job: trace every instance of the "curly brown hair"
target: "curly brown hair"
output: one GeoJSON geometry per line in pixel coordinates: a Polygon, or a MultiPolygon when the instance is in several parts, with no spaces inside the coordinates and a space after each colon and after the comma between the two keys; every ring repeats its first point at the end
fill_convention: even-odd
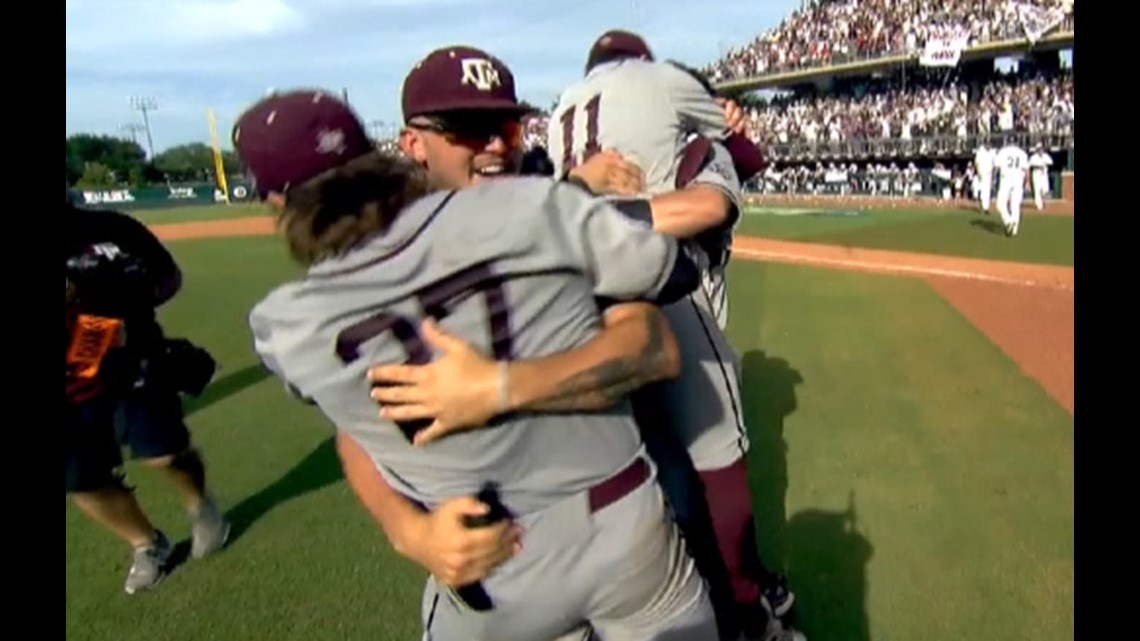
{"type": "Polygon", "coordinates": [[[285,205],[278,222],[286,237],[290,252],[294,259],[307,266],[346,253],[376,235],[385,233],[403,208],[427,194],[430,189],[423,169],[408,159],[374,152],[370,152],[288,190],[285,205]]]}

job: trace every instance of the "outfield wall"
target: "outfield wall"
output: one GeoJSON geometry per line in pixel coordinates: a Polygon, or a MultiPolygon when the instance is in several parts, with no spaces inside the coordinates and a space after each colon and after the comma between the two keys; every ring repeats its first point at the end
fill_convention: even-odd
{"type": "MultiPolygon", "coordinates": [[[[890,173],[882,174],[859,171],[813,171],[801,174],[787,172],[775,179],[761,176],[745,184],[745,191],[750,195],[792,196],[839,196],[910,197],[943,199],[946,195],[944,191],[949,186],[951,198],[970,196],[970,186],[964,183],[960,186],[937,175],[931,169],[919,169],[914,181],[908,186],[902,175],[890,173]]],[[[210,182],[156,187],[91,190],[72,189],[73,197],[78,205],[90,208],[113,209],[124,211],[212,205],[223,201],[220,190],[210,182]]],[[[1050,199],[1074,202],[1074,171],[1050,171],[1050,199]]],[[[229,185],[231,202],[254,202],[256,198],[251,183],[240,181],[229,185]]],[[[1032,191],[1026,193],[1026,199],[1032,199],[1032,191]]]]}
{"type": "MultiPolygon", "coordinates": [[[[74,188],[72,192],[75,203],[86,208],[113,209],[125,211],[141,209],[159,209],[169,207],[180,207],[210,205],[223,202],[224,198],[220,189],[212,183],[197,183],[154,187],[107,189],[97,190],[74,188]]],[[[255,198],[251,183],[244,181],[229,183],[230,202],[253,202],[255,198]]]]}

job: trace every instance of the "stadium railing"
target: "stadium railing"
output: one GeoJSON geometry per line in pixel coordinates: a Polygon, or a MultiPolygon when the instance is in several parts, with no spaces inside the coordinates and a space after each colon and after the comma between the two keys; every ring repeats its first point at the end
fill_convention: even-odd
{"type": "Polygon", "coordinates": [[[791,164],[812,162],[843,161],[847,162],[894,161],[947,158],[970,158],[984,140],[994,147],[1004,146],[1006,137],[1011,137],[1017,144],[1027,151],[1037,144],[1042,144],[1046,150],[1054,153],[1074,151],[1075,133],[1059,133],[1000,132],[987,135],[976,134],[963,137],[949,136],[916,137],[909,140],[894,138],[870,138],[830,141],[779,143],[762,146],[769,158],[778,162],[791,164]]]}
{"type": "MultiPolygon", "coordinates": [[[[745,196],[820,196],[843,197],[916,198],[929,198],[949,200],[953,198],[971,198],[971,184],[963,178],[957,191],[955,178],[947,179],[945,173],[939,175],[933,169],[917,169],[909,191],[904,187],[905,179],[901,172],[873,172],[865,170],[848,171],[840,170],[811,171],[801,174],[785,173],[779,181],[773,181],[763,176],[752,179],[743,185],[745,196]]],[[[1050,171],[1048,199],[1062,199],[1062,171],[1050,171]]],[[[1025,201],[1032,202],[1032,190],[1026,190],[1025,201]]],[[[995,194],[997,185],[995,176],[993,189],[995,194]]]]}

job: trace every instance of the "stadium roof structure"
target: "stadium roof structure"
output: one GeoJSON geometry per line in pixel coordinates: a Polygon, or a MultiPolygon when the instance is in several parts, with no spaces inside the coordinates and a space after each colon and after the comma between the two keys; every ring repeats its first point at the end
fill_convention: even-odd
{"type": "MultiPolygon", "coordinates": [[[[714,88],[721,91],[747,91],[784,88],[826,78],[846,76],[859,76],[902,67],[917,66],[921,55],[921,51],[910,53],[773,73],[754,77],[714,83],[714,88]]],[[[977,44],[962,51],[961,61],[966,61],[1004,57],[1012,54],[1061,50],[1073,47],[1075,40],[1075,31],[1062,31],[1043,37],[1035,43],[1026,38],[977,44]]]]}

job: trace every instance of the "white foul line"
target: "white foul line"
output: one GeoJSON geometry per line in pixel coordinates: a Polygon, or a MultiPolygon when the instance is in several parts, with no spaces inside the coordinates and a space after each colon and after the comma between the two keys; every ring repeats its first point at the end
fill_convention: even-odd
{"type": "Polygon", "coordinates": [[[947,277],[1033,287],[1043,287],[1071,291],[1073,287],[1066,284],[1059,284],[989,275],[975,272],[909,265],[887,264],[870,261],[830,258],[739,247],[733,247],[732,254],[759,259],[769,259],[774,261],[815,265],[827,265],[851,269],[865,269],[871,271],[893,272],[918,275],[947,277]]]}

